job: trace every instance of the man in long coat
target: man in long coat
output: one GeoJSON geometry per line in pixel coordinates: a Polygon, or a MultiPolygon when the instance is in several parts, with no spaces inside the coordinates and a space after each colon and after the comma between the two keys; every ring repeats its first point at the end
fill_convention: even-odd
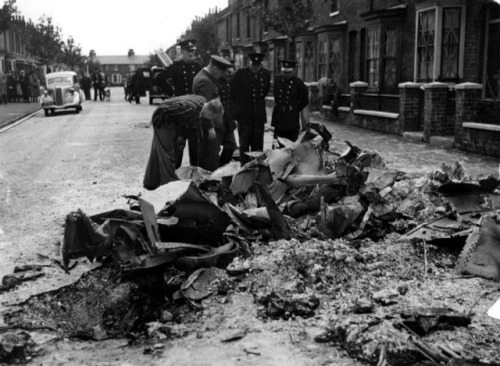
{"type": "Polygon", "coordinates": [[[265,69],[262,64],[265,55],[261,53],[251,53],[249,56],[251,62],[250,66],[243,68],[236,71],[230,86],[231,94],[231,98],[233,102],[233,118],[238,122],[238,126],[240,157],[241,165],[246,163],[251,159],[244,153],[250,151],[262,151],[264,142],[264,127],[267,121],[265,99],[270,89],[270,74],[269,70],[265,69]]]}
{"type": "Polygon", "coordinates": [[[274,96],[275,104],[272,115],[272,125],[274,128],[274,138],[282,137],[292,141],[296,141],[301,127],[300,118],[301,111],[309,104],[308,90],[303,81],[294,75],[294,69],[297,62],[290,60],[281,61],[281,72],[283,73],[275,78],[274,87],[274,96]]]}

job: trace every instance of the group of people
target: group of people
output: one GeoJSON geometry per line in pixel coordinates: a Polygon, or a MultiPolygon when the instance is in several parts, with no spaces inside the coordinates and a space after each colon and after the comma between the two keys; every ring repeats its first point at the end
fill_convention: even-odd
{"type": "Polygon", "coordinates": [[[18,71],[9,71],[6,73],[0,70],[0,103],[5,104],[12,102],[23,102],[28,103],[37,101],[40,94],[40,80],[35,71],[26,72],[25,70],[18,71]]]}
{"type": "MultiPolygon", "coordinates": [[[[265,99],[271,89],[271,74],[263,65],[265,54],[256,52],[249,54],[250,65],[236,70],[234,61],[213,54],[208,65],[203,67],[195,61],[196,40],[189,39],[179,43],[182,57],[169,66],[161,76],[168,79],[172,84],[175,96],[161,103],[152,115],[154,134],[149,158],[143,184],[146,189],[152,190],[177,178],[175,170],[181,166],[183,159],[183,152],[187,143],[190,165],[213,171],[229,162],[237,148],[234,132],[237,127],[239,139],[239,155],[242,166],[251,160],[248,152],[264,151],[264,127],[267,122],[266,106],[265,99]]],[[[302,127],[300,113],[308,104],[308,90],[303,81],[294,75],[296,61],[284,60],[281,64],[281,74],[274,79],[274,90],[275,106],[273,111],[271,124],[274,128],[274,139],[283,138],[295,141],[302,127]]]]}

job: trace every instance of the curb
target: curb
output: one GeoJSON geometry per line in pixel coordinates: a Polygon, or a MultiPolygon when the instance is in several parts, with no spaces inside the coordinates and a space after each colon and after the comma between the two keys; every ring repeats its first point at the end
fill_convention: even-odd
{"type": "Polygon", "coordinates": [[[5,132],[21,123],[30,118],[38,113],[39,113],[44,109],[39,109],[38,111],[32,112],[17,119],[11,121],[6,125],[4,127],[0,128],[0,133],[1,133],[5,132]]]}

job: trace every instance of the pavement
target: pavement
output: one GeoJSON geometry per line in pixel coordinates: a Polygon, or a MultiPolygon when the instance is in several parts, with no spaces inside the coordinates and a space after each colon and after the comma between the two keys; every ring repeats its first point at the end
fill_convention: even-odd
{"type": "Polygon", "coordinates": [[[25,102],[13,102],[15,103],[0,104],[0,131],[7,127],[32,114],[41,111],[41,106],[39,102],[23,103],[25,102]]]}
{"type": "MultiPolygon", "coordinates": [[[[422,175],[439,169],[443,163],[452,165],[457,162],[461,162],[470,176],[474,178],[484,175],[492,175],[498,178],[500,173],[500,159],[462,151],[452,147],[452,139],[448,137],[437,137],[430,143],[422,142],[421,133],[408,133],[403,136],[381,133],[326,120],[320,113],[313,113],[310,122],[323,123],[333,136],[330,146],[332,151],[340,153],[347,149],[346,140],[364,150],[370,150],[378,152],[388,167],[417,175],[422,175]]],[[[18,123],[22,123],[23,119],[34,113],[41,113],[40,103],[9,103],[8,105],[0,104],[0,133],[18,123]]],[[[268,131],[265,137],[265,148],[271,148],[272,136],[268,123],[268,131]]],[[[122,88],[113,88],[112,93],[123,93],[122,88]]],[[[268,122],[270,119],[272,110],[268,107],[268,122]]]]}

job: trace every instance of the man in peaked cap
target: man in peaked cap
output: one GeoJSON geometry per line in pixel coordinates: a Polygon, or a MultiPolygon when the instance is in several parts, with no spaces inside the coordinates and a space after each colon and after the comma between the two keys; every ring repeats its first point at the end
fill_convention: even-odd
{"type": "Polygon", "coordinates": [[[230,86],[231,96],[233,104],[233,117],[238,123],[239,146],[240,154],[240,161],[243,166],[251,159],[244,153],[250,151],[262,151],[264,143],[264,127],[267,121],[265,99],[270,90],[270,74],[269,70],[265,69],[262,64],[265,56],[263,53],[250,53],[248,56],[250,60],[251,64],[236,71],[230,86]]]}
{"type": "MultiPolygon", "coordinates": [[[[201,125],[201,130],[199,134],[198,153],[197,159],[198,166],[206,170],[213,171],[219,167],[219,152],[223,134],[223,124],[222,119],[216,121],[202,118],[201,125]]],[[[208,101],[219,98],[218,85],[218,80],[225,76],[228,69],[232,67],[232,64],[224,58],[217,55],[212,55],[209,64],[200,71],[196,76],[193,82],[193,94],[201,95],[208,101]]]]}
{"type": "MultiPolygon", "coordinates": [[[[158,77],[167,79],[173,87],[175,96],[187,95],[192,93],[192,87],[194,78],[203,66],[195,61],[196,40],[192,39],[186,39],[181,41],[176,44],[180,47],[182,55],[182,59],[174,61],[172,65],[168,67],[162,75],[158,75],[158,77]]],[[[197,131],[188,126],[183,126],[179,132],[178,136],[175,167],[177,168],[181,166],[183,158],[183,151],[186,145],[186,139],[188,143],[190,166],[197,166],[197,150],[198,142],[197,131]]]]}
{"type": "Polygon", "coordinates": [[[277,76],[274,83],[274,94],[275,104],[272,115],[272,122],[271,124],[274,128],[274,138],[282,137],[292,141],[296,141],[301,127],[300,122],[300,113],[309,104],[308,90],[303,81],[294,75],[294,70],[297,62],[292,60],[285,60],[281,62],[281,70],[282,74],[277,76]]]}

